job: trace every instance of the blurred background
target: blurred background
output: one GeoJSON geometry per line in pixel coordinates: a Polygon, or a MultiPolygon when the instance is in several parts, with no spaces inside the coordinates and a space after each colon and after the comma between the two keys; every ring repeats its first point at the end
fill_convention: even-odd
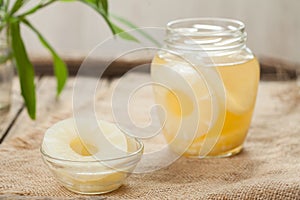
{"type": "MultiPolygon", "coordinates": [[[[139,27],[165,27],[166,23],[174,19],[196,17],[221,17],[237,19],[243,21],[246,25],[246,30],[248,33],[248,46],[257,56],[263,62],[267,65],[273,65],[275,62],[278,65],[285,65],[289,68],[299,66],[300,60],[299,50],[300,42],[300,0],[290,0],[286,1],[282,0],[209,0],[175,0],[171,1],[167,0],[128,0],[124,1],[116,0],[109,0],[110,11],[127,19],[139,27]]],[[[57,3],[33,15],[30,19],[32,22],[63,57],[69,60],[83,58],[99,43],[111,36],[111,32],[102,18],[89,8],[79,3],[69,3],[57,3]]],[[[24,28],[23,33],[25,38],[26,46],[29,51],[32,58],[37,60],[50,58],[48,52],[42,47],[37,39],[28,29],[24,28]]],[[[31,0],[28,4],[34,3],[35,0],[31,0]]]]}

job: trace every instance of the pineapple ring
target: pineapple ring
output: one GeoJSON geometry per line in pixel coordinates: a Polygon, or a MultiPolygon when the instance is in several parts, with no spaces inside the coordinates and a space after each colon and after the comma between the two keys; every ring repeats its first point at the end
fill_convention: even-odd
{"type": "Polygon", "coordinates": [[[98,121],[98,124],[94,125],[90,123],[88,119],[80,119],[78,124],[75,124],[75,120],[72,118],[70,118],[57,123],[52,127],[47,130],[44,136],[42,147],[45,152],[49,155],[55,158],[78,161],[92,161],[96,159],[108,159],[121,156],[126,155],[127,151],[127,142],[126,135],[118,129],[115,124],[104,121],[98,121]],[[83,130],[84,134],[78,134],[77,128],[79,127],[83,130]],[[100,127],[101,131],[98,131],[100,127]]]}

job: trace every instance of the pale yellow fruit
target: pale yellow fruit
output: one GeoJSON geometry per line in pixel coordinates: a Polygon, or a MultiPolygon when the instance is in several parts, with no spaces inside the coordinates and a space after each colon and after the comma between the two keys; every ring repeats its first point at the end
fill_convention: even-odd
{"type": "Polygon", "coordinates": [[[56,158],[69,160],[80,161],[92,161],[96,159],[110,159],[114,157],[119,157],[125,155],[127,152],[127,142],[126,135],[118,129],[116,125],[105,121],[99,121],[94,124],[91,123],[92,120],[84,119],[80,119],[75,121],[74,119],[68,119],[58,123],[51,128],[45,133],[43,142],[42,146],[44,151],[49,155],[56,158]]]}
{"type": "Polygon", "coordinates": [[[72,118],[60,122],[49,128],[45,134],[42,146],[43,152],[54,159],[50,159],[54,164],[55,168],[52,168],[59,180],[65,183],[67,188],[73,191],[82,191],[87,193],[100,192],[107,192],[115,189],[119,187],[127,176],[128,172],[132,170],[134,166],[120,166],[119,158],[124,157],[123,163],[128,155],[132,145],[126,136],[115,124],[104,121],[99,121],[95,123],[90,119],[81,119],[75,120],[72,118]]]}
{"type": "MultiPolygon", "coordinates": [[[[172,61],[168,63],[167,59],[161,59],[158,55],[152,60],[151,73],[152,80],[156,83],[153,85],[156,103],[160,104],[165,109],[165,113],[158,113],[163,125],[164,125],[163,130],[165,137],[173,150],[180,154],[185,152],[193,141],[211,130],[215,130],[212,134],[216,138],[221,129],[223,124],[219,122],[222,121],[224,117],[225,93],[221,79],[217,70],[213,68],[196,67],[195,68],[187,62],[177,57],[172,57],[172,61]]],[[[213,142],[205,144],[207,150],[208,149],[212,148],[213,142]]]]}

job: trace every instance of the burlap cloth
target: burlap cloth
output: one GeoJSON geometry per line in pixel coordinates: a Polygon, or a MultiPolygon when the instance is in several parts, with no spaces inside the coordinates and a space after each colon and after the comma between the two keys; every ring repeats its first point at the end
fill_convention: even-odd
{"type": "MultiPolygon", "coordinates": [[[[77,195],[65,189],[58,184],[46,167],[41,158],[39,148],[45,129],[52,125],[53,121],[49,121],[45,124],[41,125],[30,131],[26,130],[20,135],[15,135],[0,146],[0,199],[17,199],[21,198],[36,199],[99,199],[103,198],[114,199],[218,199],[300,199],[300,120],[299,91],[293,83],[283,83],[268,82],[260,84],[259,96],[257,102],[256,111],[250,131],[246,141],[244,151],[238,155],[230,158],[214,159],[195,159],[181,158],[171,165],[156,172],[145,174],[134,174],[129,177],[124,185],[118,190],[108,194],[96,196],[87,196],[77,195]]],[[[58,117],[64,118],[69,114],[58,117]]]]}

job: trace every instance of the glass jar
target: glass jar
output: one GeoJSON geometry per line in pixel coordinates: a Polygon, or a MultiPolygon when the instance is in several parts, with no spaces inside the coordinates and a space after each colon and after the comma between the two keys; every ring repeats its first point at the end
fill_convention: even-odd
{"type": "Polygon", "coordinates": [[[256,98],[259,79],[259,63],[245,43],[247,38],[244,24],[236,20],[217,18],[196,18],[194,19],[183,19],[170,22],[167,26],[167,32],[164,46],[153,59],[151,66],[151,77],[155,83],[154,87],[155,101],[164,108],[157,111],[161,122],[164,136],[172,150],[189,157],[225,157],[240,153],[250,125],[256,98]]]}
{"type": "MultiPolygon", "coordinates": [[[[9,46],[7,45],[7,41],[5,35],[1,33],[0,40],[0,112],[8,110],[10,106],[11,102],[11,98],[12,84],[14,72],[14,67],[11,60],[11,52],[9,46]]],[[[1,32],[6,32],[2,30],[1,32]]]]}

